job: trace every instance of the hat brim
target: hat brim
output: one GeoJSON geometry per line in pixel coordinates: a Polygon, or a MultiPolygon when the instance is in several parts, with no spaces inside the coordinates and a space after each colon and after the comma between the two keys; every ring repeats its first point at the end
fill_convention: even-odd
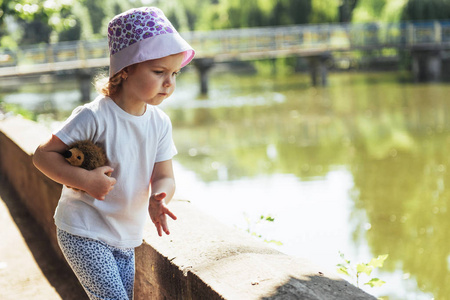
{"type": "Polygon", "coordinates": [[[150,60],[162,58],[173,54],[184,53],[184,57],[181,66],[182,67],[186,66],[195,56],[195,50],[177,33],[169,33],[167,34],[162,34],[145,39],[144,39],[133,44],[110,56],[110,64],[109,77],[111,78],[121,70],[126,67],[134,64],[150,60]]]}

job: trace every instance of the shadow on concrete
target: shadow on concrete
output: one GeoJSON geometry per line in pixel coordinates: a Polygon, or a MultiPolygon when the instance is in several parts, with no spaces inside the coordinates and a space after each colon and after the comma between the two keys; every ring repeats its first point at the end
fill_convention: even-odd
{"type": "Polygon", "coordinates": [[[359,289],[354,288],[350,283],[342,280],[335,280],[321,276],[309,276],[309,280],[301,280],[297,278],[291,277],[288,282],[277,288],[274,294],[266,297],[261,298],[261,300],[321,300],[325,299],[330,300],[338,300],[342,299],[351,300],[376,300],[376,298],[359,289]],[[301,296],[299,296],[299,291],[301,291],[301,296]]]}
{"type": "Polygon", "coordinates": [[[15,192],[10,188],[5,179],[0,176],[0,197],[7,207],[13,219],[20,231],[29,249],[42,272],[49,282],[55,289],[62,299],[67,300],[83,300],[88,298],[75,276],[67,264],[59,258],[53,249],[48,238],[40,226],[28,212],[24,205],[19,199],[15,192]]]}

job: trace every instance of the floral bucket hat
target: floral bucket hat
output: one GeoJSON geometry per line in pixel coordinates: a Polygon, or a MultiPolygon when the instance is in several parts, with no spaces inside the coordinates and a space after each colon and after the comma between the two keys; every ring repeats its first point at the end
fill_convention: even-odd
{"type": "Polygon", "coordinates": [[[143,8],[132,9],[116,16],[109,22],[108,29],[108,39],[110,55],[110,66],[109,77],[111,78],[118,72],[127,66],[149,60],[161,58],[171,55],[180,53],[184,53],[184,55],[181,67],[185,66],[193,59],[195,52],[193,48],[183,39],[160,9],[155,7],[141,7],[143,8]]]}

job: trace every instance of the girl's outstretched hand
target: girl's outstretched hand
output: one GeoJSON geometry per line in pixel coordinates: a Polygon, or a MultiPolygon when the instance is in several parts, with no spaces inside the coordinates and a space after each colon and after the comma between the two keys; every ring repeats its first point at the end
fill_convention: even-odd
{"type": "Polygon", "coordinates": [[[163,200],[166,198],[166,193],[162,193],[152,194],[150,198],[149,211],[149,215],[157,230],[159,236],[162,236],[162,230],[168,235],[170,234],[169,227],[168,229],[166,214],[174,220],[178,219],[167,207],[163,200]]]}

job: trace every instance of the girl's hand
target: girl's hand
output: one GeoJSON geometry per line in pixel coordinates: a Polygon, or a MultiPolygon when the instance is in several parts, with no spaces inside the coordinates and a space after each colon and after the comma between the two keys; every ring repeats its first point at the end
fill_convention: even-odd
{"type": "Polygon", "coordinates": [[[162,193],[152,194],[150,198],[149,210],[149,214],[152,221],[155,225],[159,236],[162,236],[162,230],[168,235],[170,234],[169,227],[168,229],[166,214],[174,220],[178,219],[167,207],[164,202],[164,200],[166,197],[166,193],[162,193]]]}
{"type": "Polygon", "coordinates": [[[100,200],[104,200],[106,195],[113,189],[116,179],[106,176],[114,170],[108,166],[101,167],[90,171],[77,167],[72,166],[66,161],[62,155],[69,147],[53,134],[50,139],[37,148],[33,156],[33,163],[38,169],[51,179],[61,184],[84,191],[93,197],[100,200]]]}
{"type": "Polygon", "coordinates": [[[104,166],[95,169],[89,172],[89,176],[86,181],[86,187],[84,191],[96,199],[101,200],[105,200],[105,196],[113,189],[117,179],[108,176],[113,172],[113,168],[108,166],[104,166]]]}

